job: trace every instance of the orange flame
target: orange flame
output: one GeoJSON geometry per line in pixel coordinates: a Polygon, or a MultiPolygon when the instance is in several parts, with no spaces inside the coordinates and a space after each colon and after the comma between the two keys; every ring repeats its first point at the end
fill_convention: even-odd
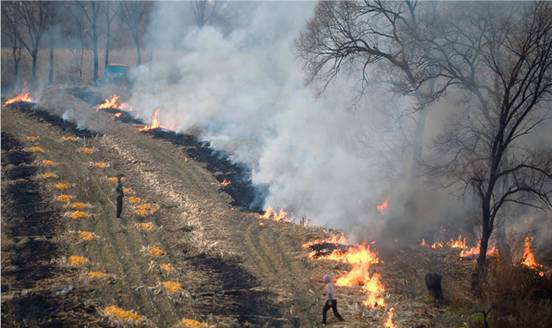
{"type": "Polygon", "coordinates": [[[132,109],[128,103],[120,103],[119,100],[119,96],[115,95],[113,95],[109,98],[105,99],[103,103],[97,106],[97,111],[109,109],[116,109],[121,110],[132,111],[132,109]]]}
{"type": "Polygon", "coordinates": [[[16,103],[21,102],[26,102],[28,103],[33,101],[29,91],[23,90],[22,92],[15,96],[7,100],[4,104],[6,106],[16,103]]]}
{"type": "Polygon", "coordinates": [[[376,210],[382,215],[384,215],[385,211],[388,209],[389,205],[389,201],[390,200],[386,199],[384,201],[376,206],[376,210]]]}
{"type": "Polygon", "coordinates": [[[156,129],[160,127],[160,122],[158,117],[159,115],[160,110],[161,109],[157,108],[152,115],[151,125],[146,125],[142,128],[139,130],[142,132],[146,132],[151,130],[156,129]]]}
{"type": "MultiPolygon", "coordinates": [[[[314,245],[319,244],[327,243],[336,244],[348,245],[349,243],[347,238],[343,235],[335,235],[330,238],[313,240],[303,244],[303,248],[307,249],[314,245]]],[[[308,255],[312,258],[316,253],[317,252],[312,252],[308,255]]]]}
{"type": "Polygon", "coordinates": [[[440,241],[435,241],[431,246],[432,250],[433,249],[443,248],[444,246],[444,242],[440,241]]]}
{"type": "MultiPolygon", "coordinates": [[[[480,251],[481,242],[477,240],[476,246],[472,247],[471,248],[467,246],[460,252],[460,256],[463,257],[474,257],[478,255],[479,255],[480,251]]],[[[487,256],[497,256],[499,255],[498,250],[495,245],[489,245],[487,251],[487,256]]]]}
{"type": "Polygon", "coordinates": [[[270,220],[278,222],[290,222],[290,220],[287,212],[282,209],[278,210],[280,211],[276,211],[270,206],[266,209],[264,214],[260,216],[260,219],[266,220],[270,220]]]}
{"type": "MultiPolygon", "coordinates": [[[[375,251],[371,250],[369,245],[356,244],[351,246],[345,251],[338,249],[327,255],[320,256],[318,259],[323,259],[336,261],[349,264],[353,267],[350,271],[337,278],[336,283],[337,286],[346,286],[351,287],[356,286],[360,286],[366,298],[363,302],[364,306],[371,307],[384,306],[385,303],[383,295],[385,290],[379,273],[370,274],[370,269],[371,265],[381,262],[378,257],[375,251]]],[[[316,240],[304,244],[303,247],[307,248],[315,244],[327,242],[330,243],[348,244],[347,239],[343,236],[339,235],[325,240],[316,240]]],[[[312,253],[308,255],[313,259],[312,253]]]]}
{"type": "Polygon", "coordinates": [[[458,235],[457,239],[451,239],[446,245],[452,248],[456,248],[463,249],[467,247],[467,243],[466,238],[461,236],[462,235],[458,235]]]}
{"type": "Polygon", "coordinates": [[[231,181],[227,179],[225,179],[220,183],[221,187],[226,187],[230,185],[231,185],[231,181]]]}
{"type": "Polygon", "coordinates": [[[396,328],[395,324],[393,322],[393,317],[395,312],[395,308],[393,307],[391,307],[388,312],[386,320],[384,323],[384,327],[387,328],[396,328]]]}
{"type": "MultiPolygon", "coordinates": [[[[535,270],[539,270],[543,268],[543,266],[537,262],[536,258],[533,252],[532,245],[534,238],[530,236],[526,236],[524,240],[524,250],[523,255],[521,259],[521,264],[531,269],[535,270]]],[[[541,277],[545,276],[543,271],[539,271],[538,273],[541,277]]]]}
{"type": "Polygon", "coordinates": [[[420,246],[425,247],[429,247],[429,246],[425,239],[422,239],[420,243],[420,246]]]}

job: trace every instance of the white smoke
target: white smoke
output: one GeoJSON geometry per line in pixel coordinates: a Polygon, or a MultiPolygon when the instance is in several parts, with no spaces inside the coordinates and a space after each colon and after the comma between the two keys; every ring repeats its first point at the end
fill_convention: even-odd
{"type": "Polygon", "coordinates": [[[411,131],[411,120],[401,115],[411,107],[406,99],[395,99],[383,90],[374,88],[359,102],[355,100],[359,89],[354,80],[339,79],[319,98],[314,90],[305,86],[301,63],[296,57],[294,41],[313,12],[315,3],[270,3],[228,4],[239,27],[231,29],[208,26],[198,29],[188,23],[189,7],[160,2],[153,16],[149,37],[156,50],[153,63],[134,72],[135,84],[130,102],[143,117],[149,117],[155,108],[160,107],[160,123],[186,133],[192,128],[200,130],[204,139],[209,140],[215,148],[227,151],[235,161],[246,163],[253,169],[253,182],[270,185],[266,205],[289,210],[296,218],[305,215],[316,223],[345,228],[380,217],[374,206],[393,193],[392,165],[402,166],[408,159],[397,162],[400,157],[400,144],[411,131]],[[179,50],[173,50],[167,45],[176,46],[179,50]]]}

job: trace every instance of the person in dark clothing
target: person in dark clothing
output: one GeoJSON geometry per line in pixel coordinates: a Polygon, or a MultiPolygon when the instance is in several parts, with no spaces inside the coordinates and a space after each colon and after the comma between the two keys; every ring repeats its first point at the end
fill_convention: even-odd
{"type": "Polygon", "coordinates": [[[331,308],[335,317],[340,321],[344,321],[343,317],[338,313],[337,306],[337,302],[335,292],[335,287],[331,281],[331,277],[326,273],[323,278],[325,285],[323,296],[328,296],[323,308],[323,318],[322,323],[326,325],[327,313],[330,308],[331,308]]]}
{"type": "Polygon", "coordinates": [[[121,217],[123,206],[124,191],[122,181],[122,175],[118,175],[117,177],[116,196],[117,194],[116,214],[117,219],[118,218],[122,218],[121,217]]]}

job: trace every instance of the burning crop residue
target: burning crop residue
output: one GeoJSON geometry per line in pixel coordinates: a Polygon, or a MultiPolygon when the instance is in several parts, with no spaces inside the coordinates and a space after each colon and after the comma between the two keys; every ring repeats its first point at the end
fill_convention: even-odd
{"type": "Polygon", "coordinates": [[[66,182],[58,182],[53,185],[53,188],[56,190],[63,191],[67,190],[71,188],[71,184],[66,182]]]}
{"type": "Polygon", "coordinates": [[[7,106],[18,103],[31,103],[34,101],[33,100],[29,91],[24,90],[24,91],[17,95],[5,101],[4,105],[7,106]]]}
{"type": "Polygon", "coordinates": [[[73,196],[65,194],[62,194],[55,197],[55,200],[59,202],[68,203],[72,201],[73,197],[73,196]]]}
{"type": "Polygon", "coordinates": [[[86,275],[88,279],[89,279],[93,280],[106,278],[108,275],[107,273],[100,271],[88,271],[86,275]]]}
{"type": "Polygon", "coordinates": [[[395,312],[395,308],[393,307],[391,307],[388,312],[387,315],[386,319],[384,323],[384,327],[387,328],[396,328],[396,326],[393,321],[393,317],[395,312]]]}
{"type": "Polygon", "coordinates": [[[29,142],[34,143],[38,142],[40,138],[41,137],[33,135],[29,135],[24,137],[25,141],[29,142]]]}
{"type": "Polygon", "coordinates": [[[53,179],[58,179],[59,177],[56,173],[48,171],[48,172],[39,173],[38,178],[42,180],[53,179]]]}
{"type": "Polygon", "coordinates": [[[160,246],[155,245],[153,246],[149,246],[145,248],[145,253],[150,256],[157,257],[161,257],[165,255],[165,253],[160,246]]]}
{"type": "Polygon", "coordinates": [[[159,114],[160,110],[158,107],[157,109],[155,109],[153,114],[152,115],[151,124],[147,124],[142,128],[138,130],[141,132],[148,132],[148,131],[160,128],[159,114]]]}
{"type": "Polygon", "coordinates": [[[75,142],[79,140],[79,138],[75,136],[64,136],[61,138],[62,140],[63,141],[75,142]]]}
{"type": "Polygon", "coordinates": [[[127,199],[127,201],[131,204],[136,204],[140,202],[141,202],[141,198],[134,196],[129,196],[127,199]]]}
{"type": "Polygon", "coordinates": [[[104,162],[96,162],[93,164],[96,169],[104,169],[108,167],[108,163],[104,162]]]}
{"type": "Polygon", "coordinates": [[[526,236],[524,239],[524,245],[523,254],[521,260],[522,265],[533,270],[538,271],[539,276],[544,276],[544,272],[542,271],[543,267],[542,265],[538,263],[534,254],[532,245],[534,238],[530,236],[526,236]]]}
{"type": "Polygon", "coordinates": [[[161,263],[160,266],[161,270],[166,273],[170,273],[174,271],[174,268],[172,264],[170,263],[161,263]]]}
{"type": "Polygon", "coordinates": [[[45,159],[40,161],[40,166],[47,167],[54,167],[59,165],[59,163],[52,160],[45,159]]]}
{"type": "Polygon", "coordinates": [[[79,238],[84,241],[91,241],[96,239],[97,237],[95,233],[90,231],[79,231],[79,238]]]}
{"type": "Polygon", "coordinates": [[[155,228],[154,224],[151,222],[146,222],[144,223],[135,223],[134,226],[137,229],[141,231],[148,232],[150,232],[154,230],[155,228]]]}
{"type": "Polygon", "coordinates": [[[365,296],[363,303],[366,307],[374,308],[385,306],[384,295],[385,289],[381,280],[381,276],[378,272],[371,274],[370,271],[372,265],[381,262],[376,253],[367,245],[362,244],[350,245],[344,236],[335,236],[329,239],[312,241],[305,244],[302,246],[313,250],[308,256],[313,259],[338,261],[338,262],[350,264],[352,268],[349,272],[337,277],[335,284],[338,286],[345,286],[349,287],[360,286],[365,296]],[[331,246],[332,252],[323,252],[316,246],[323,245],[325,249],[331,246]]]}
{"type": "Polygon", "coordinates": [[[84,147],[80,148],[80,151],[85,154],[88,155],[89,155],[93,154],[96,150],[95,148],[91,147],[84,147]]]}
{"type": "Polygon", "coordinates": [[[65,215],[71,219],[74,220],[78,220],[85,219],[89,217],[89,215],[87,212],[80,210],[75,210],[73,211],[67,212],[65,215]]]}
{"type": "Polygon", "coordinates": [[[128,103],[120,103],[119,100],[120,97],[116,95],[113,95],[109,98],[105,99],[103,103],[99,104],[96,108],[97,111],[104,110],[112,109],[128,111],[132,111],[132,109],[128,103]]]}
{"type": "Polygon", "coordinates": [[[39,146],[32,146],[23,148],[24,153],[25,152],[34,153],[46,153],[46,150],[43,148],[39,146]]]}
{"type": "MultiPolygon", "coordinates": [[[[457,235],[459,236],[455,239],[451,239],[446,243],[440,240],[434,241],[430,246],[425,239],[421,239],[420,246],[423,247],[427,247],[433,249],[441,249],[447,247],[447,248],[456,249],[460,250],[459,256],[465,258],[469,258],[476,257],[479,253],[480,245],[480,241],[477,242],[475,246],[472,247],[468,245],[467,239],[461,235],[457,235]]],[[[490,245],[487,250],[487,256],[499,256],[498,251],[495,245],[490,245]]]]}
{"type": "Polygon", "coordinates": [[[382,215],[384,215],[386,210],[389,208],[389,201],[390,200],[386,199],[384,201],[376,206],[376,210],[382,215]]]}
{"type": "Polygon", "coordinates": [[[224,179],[221,183],[220,181],[220,186],[223,188],[227,187],[231,185],[231,181],[227,179],[224,179]]]}
{"type": "Polygon", "coordinates": [[[78,210],[88,209],[92,207],[92,205],[88,203],[80,202],[74,202],[69,205],[69,208],[73,209],[78,210]]]}
{"type": "Polygon", "coordinates": [[[260,219],[264,220],[268,220],[285,223],[286,222],[290,222],[290,220],[287,212],[282,209],[278,210],[280,211],[275,211],[270,205],[265,211],[263,215],[260,215],[260,219]]]}

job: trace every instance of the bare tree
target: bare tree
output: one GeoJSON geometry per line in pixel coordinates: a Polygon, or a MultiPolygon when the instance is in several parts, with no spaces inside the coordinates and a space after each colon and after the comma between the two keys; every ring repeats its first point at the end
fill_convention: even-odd
{"type": "Polygon", "coordinates": [[[509,203],[539,208],[552,206],[549,196],[552,191],[552,150],[549,145],[538,147],[528,139],[531,133],[550,117],[549,108],[552,98],[552,11],[547,3],[539,3],[530,7],[503,13],[494,6],[478,5],[458,18],[459,25],[451,24],[440,24],[448,29],[438,37],[430,36],[434,61],[440,65],[440,72],[448,81],[473,95],[476,101],[468,116],[440,139],[439,150],[450,157],[437,169],[453,182],[458,181],[473,189],[480,205],[482,234],[480,252],[477,260],[478,272],[484,275],[488,244],[499,213],[509,203]]]}
{"type": "Polygon", "coordinates": [[[137,57],[137,65],[140,65],[142,61],[141,54],[142,39],[146,28],[149,11],[152,3],[143,1],[125,1],[120,3],[120,8],[119,13],[122,20],[129,30],[136,47],[137,57]]]}
{"type": "Polygon", "coordinates": [[[99,62],[98,42],[99,38],[99,26],[98,26],[101,15],[102,10],[104,10],[104,3],[96,1],[77,1],[76,3],[82,11],[86,20],[88,27],[85,31],[91,41],[93,50],[93,80],[94,82],[98,80],[99,62]]]}
{"type": "Polygon", "coordinates": [[[196,24],[199,28],[203,27],[217,16],[217,7],[218,5],[216,1],[200,0],[198,1],[194,1],[190,4],[192,4],[193,13],[196,24]]]}
{"type": "Polygon", "coordinates": [[[51,14],[52,2],[35,2],[20,1],[12,3],[13,15],[9,15],[8,19],[17,21],[16,36],[25,49],[28,51],[32,58],[32,73],[33,81],[36,77],[37,59],[41,41],[48,27],[51,14]]]}
{"type": "Polygon", "coordinates": [[[13,3],[6,2],[2,7],[2,33],[9,41],[11,45],[13,62],[14,66],[15,86],[17,87],[19,84],[19,79],[20,77],[19,70],[22,52],[21,44],[16,34],[17,32],[17,21],[10,19],[13,14],[13,3]]]}
{"type": "Polygon", "coordinates": [[[306,31],[301,34],[297,41],[298,52],[304,60],[309,83],[315,81],[322,81],[322,92],[339,73],[359,73],[362,83],[361,95],[365,90],[366,86],[375,80],[369,73],[377,63],[386,72],[387,80],[397,92],[414,95],[418,102],[417,108],[419,112],[413,146],[413,174],[417,171],[416,167],[422,156],[424,130],[427,111],[422,110],[428,103],[442,94],[444,90],[434,91],[431,83],[434,69],[426,59],[425,50],[418,36],[420,32],[420,16],[430,16],[432,5],[428,4],[423,8],[415,1],[390,2],[386,1],[347,1],[341,2],[323,1],[318,3],[314,17],[308,22],[306,31]]]}
{"type": "Polygon", "coordinates": [[[113,21],[114,18],[118,16],[118,8],[114,6],[111,5],[111,2],[107,1],[105,5],[105,9],[104,14],[105,12],[106,30],[106,37],[105,54],[105,58],[104,67],[108,65],[109,63],[109,58],[111,43],[111,25],[113,21]]]}

